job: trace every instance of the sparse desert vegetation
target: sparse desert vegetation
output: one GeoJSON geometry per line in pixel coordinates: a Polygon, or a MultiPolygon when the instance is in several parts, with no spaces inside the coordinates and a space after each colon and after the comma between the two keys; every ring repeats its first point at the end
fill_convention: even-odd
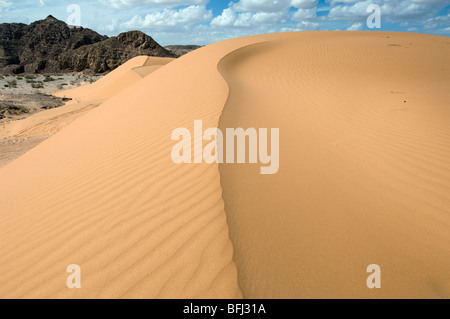
{"type": "Polygon", "coordinates": [[[93,83],[103,76],[99,75],[71,74],[63,75],[59,74],[55,75],[45,74],[46,75],[34,74],[32,75],[22,75],[18,76],[12,75],[0,75],[0,93],[18,93],[29,94],[33,93],[37,90],[42,93],[49,93],[65,89],[69,89],[93,83]]]}
{"type": "Polygon", "coordinates": [[[5,87],[13,88],[17,88],[17,80],[13,79],[15,80],[7,81],[7,85],[6,83],[5,87]]]}
{"type": "Polygon", "coordinates": [[[61,106],[69,99],[59,97],[55,97],[49,94],[66,89],[70,89],[92,83],[101,78],[101,76],[73,74],[63,75],[53,75],[47,74],[43,75],[37,74],[29,75],[0,75],[0,120],[4,121],[15,120],[30,116],[30,115],[45,109],[49,109],[61,106]]]}

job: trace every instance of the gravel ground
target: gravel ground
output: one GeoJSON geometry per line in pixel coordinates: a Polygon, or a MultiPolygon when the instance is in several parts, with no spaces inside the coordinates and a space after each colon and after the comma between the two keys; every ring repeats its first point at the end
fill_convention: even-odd
{"type": "Polygon", "coordinates": [[[0,76],[0,122],[8,122],[12,120],[20,120],[40,111],[61,106],[66,102],[66,99],[58,98],[51,95],[51,93],[90,84],[98,80],[101,76],[93,76],[73,74],[69,75],[48,75],[0,76]]]}

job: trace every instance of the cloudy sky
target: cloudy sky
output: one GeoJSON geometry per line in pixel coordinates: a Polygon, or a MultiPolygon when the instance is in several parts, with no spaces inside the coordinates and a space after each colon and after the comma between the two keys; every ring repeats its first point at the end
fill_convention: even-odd
{"type": "Polygon", "coordinates": [[[450,36],[450,0],[236,0],[232,1],[214,0],[42,0],[0,0],[0,22],[17,22],[28,23],[44,18],[50,14],[63,21],[69,21],[69,16],[75,11],[67,12],[75,4],[80,8],[81,26],[93,29],[101,34],[114,35],[131,30],[140,30],[150,35],[163,45],[174,44],[206,44],[225,39],[241,36],[273,32],[312,30],[370,30],[366,22],[371,13],[366,10],[371,3],[379,6],[381,15],[381,28],[376,30],[418,32],[450,36]]]}

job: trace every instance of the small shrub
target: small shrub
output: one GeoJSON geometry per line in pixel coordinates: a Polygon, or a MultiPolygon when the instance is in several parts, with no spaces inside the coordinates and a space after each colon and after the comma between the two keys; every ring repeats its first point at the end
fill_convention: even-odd
{"type": "Polygon", "coordinates": [[[8,81],[7,83],[8,87],[12,88],[16,88],[17,86],[17,80],[11,80],[13,81],[8,81]]]}
{"type": "Polygon", "coordinates": [[[43,81],[44,82],[48,82],[55,81],[55,79],[50,76],[46,75],[43,81]]]}
{"type": "Polygon", "coordinates": [[[38,83],[31,83],[31,87],[35,89],[39,89],[44,88],[44,83],[41,81],[36,82],[38,83]]]}

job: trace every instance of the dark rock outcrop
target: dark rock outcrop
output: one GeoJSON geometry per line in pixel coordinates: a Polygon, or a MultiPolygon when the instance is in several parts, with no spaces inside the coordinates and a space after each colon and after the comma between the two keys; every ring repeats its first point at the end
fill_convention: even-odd
{"type": "Polygon", "coordinates": [[[101,73],[112,70],[129,59],[141,55],[168,57],[176,57],[173,53],[163,48],[149,36],[139,31],[132,31],[123,33],[116,37],[103,36],[89,29],[70,27],[65,23],[50,16],[43,20],[37,21],[29,25],[21,24],[0,24],[0,72],[7,74],[34,73],[55,73],[75,71],[88,71],[96,73],[101,73]]]}
{"type": "Polygon", "coordinates": [[[139,31],[130,31],[108,39],[93,45],[84,46],[70,52],[66,52],[59,57],[60,69],[66,69],[70,68],[76,71],[81,71],[88,69],[96,73],[102,73],[116,68],[130,59],[140,55],[145,55],[163,57],[175,57],[175,55],[161,46],[149,36],[139,31]]]}

